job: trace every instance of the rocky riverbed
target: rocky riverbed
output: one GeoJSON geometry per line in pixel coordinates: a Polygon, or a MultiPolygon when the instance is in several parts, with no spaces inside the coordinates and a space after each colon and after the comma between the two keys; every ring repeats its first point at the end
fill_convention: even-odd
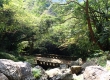
{"type": "Polygon", "coordinates": [[[63,64],[63,65],[56,68],[45,70],[40,66],[38,65],[34,66],[36,67],[31,67],[31,64],[27,62],[15,62],[11,60],[5,59],[0,59],[0,80],[109,80],[110,78],[110,73],[108,69],[110,69],[110,64],[108,63],[110,63],[108,60],[107,65],[106,67],[102,67],[98,65],[93,65],[91,62],[91,66],[89,63],[82,64],[84,65],[79,66],[74,65],[70,67],[65,67],[65,64],[63,64]]]}

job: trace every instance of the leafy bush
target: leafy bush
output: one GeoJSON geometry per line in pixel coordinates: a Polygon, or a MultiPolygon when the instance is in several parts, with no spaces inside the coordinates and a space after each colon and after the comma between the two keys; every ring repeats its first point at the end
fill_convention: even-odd
{"type": "Polygon", "coordinates": [[[0,52],[0,59],[10,59],[16,61],[18,60],[14,55],[4,52],[0,52]]]}
{"type": "Polygon", "coordinates": [[[22,56],[20,56],[16,58],[20,61],[26,61],[26,59],[22,56]]]}
{"type": "Polygon", "coordinates": [[[18,53],[20,53],[25,52],[22,50],[26,48],[27,46],[28,48],[28,41],[22,41],[22,42],[18,44],[18,51],[17,49],[18,53]]]}
{"type": "Polygon", "coordinates": [[[39,78],[41,74],[41,71],[39,69],[33,68],[32,71],[32,73],[35,78],[39,78]]]}
{"type": "Polygon", "coordinates": [[[101,66],[105,66],[106,64],[107,59],[108,55],[107,57],[108,52],[105,51],[105,52],[101,50],[95,50],[94,53],[93,53],[88,57],[88,61],[94,60],[95,61],[101,66]]]}

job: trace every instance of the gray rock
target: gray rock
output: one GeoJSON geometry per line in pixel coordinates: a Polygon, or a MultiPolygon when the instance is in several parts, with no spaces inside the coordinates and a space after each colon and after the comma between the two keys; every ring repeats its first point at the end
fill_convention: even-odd
{"type": "Polygon", "coordinates": [[[10,80],[2,73],[0,73],[0,80],[10,80]]]}
{"type": "Polygon", "coordinates": [[[34,80],[34,79],[31,72],[31,65],[27,62],[15,62],[11,60],[4,59],[0,59],[0,72],[1,72],[8,77],[9,80],[34,80]]]}
{"type": "Polygon", "coordinates": [[[85,63],[81,65],[82,69],[84,70],[86,67],[91,66],[97,65],[98,64],[94,61],[89,61],[85,62],[85,63]]]}
{"type": "Polygon", "coordinates": [[[72,71],[68,68],[66,69],[55,68],[53,69],[47,70],[46,73],[48,74],[49,78],[49,80],[72,80],[73,78],[73,74],[69,73],[72,71]]]}
{"type": "Polygon", "coordinates": [[[69,68],[68,67],[68,65],[66,64],[60,64],[60,68],[63,69],[69,68]]]}
{"type": "Polygon", "coordinates": [[[72,61],[70,62],[70,66],[80,66],[84,63],[83,62],[81,58],[77,59],[76,61],[72,61]]]}
{"type": "Polygon", "coordinates": [[[54,69],[50,69],[45,71],[46,73],[49,77],[53,77],[58,74],[61,74],[61,70],[58,68],[52,68],[54,69]]]}
{"type": "Polygon", "coordinates": [[[73,78],[75,78],[72,80],[84,80],[83,75],[83,74],[78,75],[74,74],[73,78]]]}
{"type": "Polygon", "coordinates": [[[106,69],[109,70],[110,70],[110,60],[107,60],[106,63],[106,69]]]}
{"type": "Polygon", "coordinates": [[[110,80],[110,72],[109,72],[102,67],[100,66],[90,66],[86,67],[86,68],[83,74],[84,78],[84,80],[110,80]]]}

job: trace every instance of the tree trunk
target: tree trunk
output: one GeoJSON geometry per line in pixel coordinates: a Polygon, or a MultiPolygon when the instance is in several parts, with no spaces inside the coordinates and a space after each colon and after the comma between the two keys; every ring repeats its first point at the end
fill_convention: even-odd
{"type": "Polygon", "coordinates": [[[86,20],[87,19],[88,28],[89,30],[91,39],[93,43],[96,43],[100,48],[101,49],[103,50],[102,44],[101,46],[99,43],[97,43],[97,40],[95,39],[93,30],[91,24],[90,17],[88,11],[88,9],[89,5],[88,0],[86,0],[86,6],[85,11],[87,16],[86,20]]]}

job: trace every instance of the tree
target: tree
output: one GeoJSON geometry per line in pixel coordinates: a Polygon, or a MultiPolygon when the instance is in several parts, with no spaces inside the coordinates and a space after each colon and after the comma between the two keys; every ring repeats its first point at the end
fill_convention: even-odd
{"type": "Polygon", "coordinates": [[[110,17],[107,15],[110,15],[110,13],[108,13],[109,11],[108,7],[109,8],[108,4],[109,5],[110,4],[108,0],[106,1],[101,0],[97,1],[93,1],[95,2],[94,7],[92,2],[89,3],[91,3],[89,8],[87,9],[89,9],[89,13],[91,21],[92,22],[94,27],[95,27],[96,31],[94,32],[95,34],[94,38],[96,35],[96,42],[94,43],[97,43],[101,49],[105,51],[105,50],[109,50],[110,44],[109,37],[110,39],[110,34],[108,33],[110,30],[110,26],[108,25],[109,23],[109,19],[110,17]]]}
{"type": "Polygon", "coordinates": [[[83,22],[82,23],[86,25],[87,23],[88,27],[88,31],[90,35],[89,34],[90,41],[91,41],[99,46],[100,48],[101,49],[105,51],[105,50],[109,50],[110,44],[109,37],[110,39],[110,34],[108,33],[110,29],[109,28],[109,14],[110,16],[109,11],[109,6],[108,6],[110,3],[108,0],[106,1],[101,0],[95,1],[97,0],[91,0],[93,1],[89,0],[89,1],[87,0],[82,3],[81,3],[76,0],[69,0],[64,4],[57,5],[59,4],[56,5],[59,6],[58,8],[61,8],[61,12],[60,9],[58,10],[56,10],[61,16],[64,20],[62,21],[64,22],[71,19],[75,19],[81,21],[78,23],[79,22],[75,22],[80,25],[79,23],[83,22]],[[65,17],[66,15],[66,19],[65,17]],[[63,14],[60,14],[61,13],[63,14]]]}
{"type": "Polygon", "coordinates": [[[10,2],[2,7],[4,8],[0,9],[1,14],[0,12],[1,16],[0,14],[0,27],[1,25],[0,30],[0,47],[2,50],[11,51],[16,51],[18,47],[18,44],[22,42],[23,41],[25,41],[32,37],[34,34],[34,33],[31,26],[33,22],[34,25],[34,20],[32,21],[28,21],[29,18],[33,18],[31,17],[33,16],[29,17],[31,16],[25,12],[27,11],[24,12],[22,7],[20,7],[24,4],[20,4],[20,1],[18,1],[17,5],[15,5],[16,1],[15,3],[13,0],[12,1],[8,1],[10,2]],[[27,15],[28,17],[28,18],[26,17],[27,15]],[[19,4],[19,8],[18,6],[19,4]],[[22,16],[21,14],[22,12],[22,16]]]}
{"type": "Polygon", "coordinates": [[[45,10],[47,10],[51,3],[51,1],[49,0],[24,0],[24,6],[25,4],[24,9],[27,10],[30,14],[30,12],[36,15],[36,16],[40,16],[45,10]]]}

